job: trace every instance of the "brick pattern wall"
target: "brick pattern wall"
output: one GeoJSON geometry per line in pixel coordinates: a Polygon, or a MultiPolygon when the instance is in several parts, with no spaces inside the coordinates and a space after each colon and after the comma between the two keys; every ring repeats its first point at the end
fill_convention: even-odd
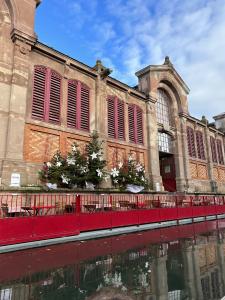
{"type": "Polygon", "coordinates": [[[213,167],[213,174],[214,180],[218,181],[225,182],[225,168],[219,167],[213,167]]]}
{"type": "Polygon", "coordinates": [[[201,273],[204,273],[210,267],[214,266],[216,263],[216,250],[215,245],[211,244],[206,244],[208,245],[201,246],[199,249],[199,265],[201,273]]]}
{"type": "Polygon", "coordinates": [[[110,169],[116,166],[120,162],[124,162],[130,156],[135,160],[141,163],[147,167],[146,164],[146,150],[137,148],[135,148],[128,146],[116,145],[109,143],[107,149],[108,158],[107,156],[108,164],[108,168],[110,169]]]}
{"type": "Polygon", "coordinates": [[[194,161],[190,161],[189,167],[190,166],[191,175],[192,179],[203,180],[207,180],[208,178],[207,164],[205,164],[201,162],[194,161]]]}
{"type": "Polygon", "coordinates": [[[51,158],[57,150],[60,150],[62,154],[66,154],[66,153],[71,150],[72,143],[76,142],[81,151],[83,152],[85,151],[85,147],[89,139],[88,137],[82,136],[77,135],[65,132],[47,128],[35,125],[26,124],[25,129],[24,154],[25,161],[35,163],[41,163],[50,160],[51,158]]]}

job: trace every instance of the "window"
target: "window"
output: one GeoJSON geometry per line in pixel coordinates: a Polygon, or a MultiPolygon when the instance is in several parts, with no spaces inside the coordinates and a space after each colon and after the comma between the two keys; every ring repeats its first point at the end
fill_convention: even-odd
{"type": "Polygon", "coordinates": [[[73,80],[69,80],[68,83],[68,91],[67,112],[67,126],[70,127],[78,129],[83,130],[89,131],[89,104],[90,92],[88,87],[84,84],[79,81],[73,80]]]}
{"type": "Polygon", "coordinates": [[[210,281],[209,276],[205,276],[204,278],[201,278],[201,285],[202,289],[203,299],[209,299],[211,298],[210,291],[210,281]]]}
{"type": "Polygon", "coordinates": [[[158,147],[160,152],[172,153],[172,145],[171,136],[167,134],[162,132],[158,132],[158,147]]]}
{"type": "Polygon", "coordinates": [[[188,152],[190,157],[196,158],[195,140],[194,132],[193,128],[192,128],[188,126],[187,129],[187,136],[188,148],[188,152]]]}
{"type": "Polygon", "coordinates": [[[112,96],[107,98],[109,99],[107,100],[108,104],[108,136],[112,138],[124,140],[125,138],[125,132],[124,113],[124,102],[118,99],[117,97],[112,96]]]}
{"type": "Polygon", "coordinates": [[[218,269],[214,270],[216,271],[211,272],[211,279],[212,291],[212,295],[213,299],[217,299],[221,298],[220,295],[220,287],[219,278],[218,269]]]}
{"type": "Polygon", "coordinates": [[[204,160],[205,160],[205,151],[204,146],[203,135],[201,131],[196,131],[196,138],[197,150],[198,158],[204,160]]]}
{"type": "Polygon", "coordinates": [[[218,160],[219,164],[224,164],[223,149],[221,140],[217,139],[216,141],[217,147],[218,160]]]}
{"type": "Polygon", "coordinates": [[[32,114],[32,118],[48,122],[59,124],[60,122],[60,110],[61,88],[61,76],[57,73],[49,68],[42,66],[35,66],[34,70],[33,87],[33,91],[32,114]]]}
{"type": "Polygon", "coordinates": [[[212,157],[212,161],[215,163],[217,163],[217,155],[216,146],[216,142],[215,138],[211,136],[210,139],[211,149],[212,157]]]}
{"type": "Polygon", "coordinates": [[[140,108],[136,105],[128,105],[128,109],[129,135],[129,141],[133,143],[139,144],[143,144],[143,112],[141,108],[140,108]]]}
{"type": "Polygon", "coordinates": [[[158,92],[157,100],[156,105],[156,110],[158,124],[159,123],[166,125],[171,125],[170,114],[169,99],[167,95],[163,90],[159,89],[158,92]]]}

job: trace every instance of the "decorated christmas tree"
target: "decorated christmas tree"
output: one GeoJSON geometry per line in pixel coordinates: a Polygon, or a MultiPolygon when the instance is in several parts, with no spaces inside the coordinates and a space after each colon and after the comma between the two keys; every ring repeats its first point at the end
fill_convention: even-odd
{"type": "Polygon", "coordinates": [[[49,162],[44,162],[44,164],[42,169],[39,173],[40,180],[44,183],[48,183],[55,184],[59,187],[65,187],[68,185],[67,170],[66,172],[67,166],[67,165],[66,161],[61,154],[60,151],[57,151],[49,162]]]}
{"type": "Polygon", "coordinates": [[[99,138],[98,134],[95,130],[91,135],[91,140],[88,145],[87,143],[86,149],[87,157],[88,170],[87,177],[87,182],[89,182],[95,185],[99,185],[99,183],[105,178],[106,180],[107,176],[106,173],[104,169],[106,165],[106,161],[103,158],[102,142],[99,142],[99,138]]]}
{"type": "Polygon", "coordinates": [[[149,188],[148,187],[148,181],[145,175],[145,170],[144,166],[140,162],[136,162],[130,155],[128,159],[128,160],[123,163],[119,162],[117,167],[113,168],[111,171],[111,177],[113,185],[123,190],[128,189],[128,186],[132,186],[141,187],[141,189],[140,190],[149,188]]]}
{"type": "Polygon", "coordinates": [[[98,186],[103,179],[107,179],[107,175],[104,169],[106,165],[106,162],[103,158],[102,144],[99,140],[98,134],[95,130],[91,135],[91,139],[86,148],[86,153],[84,154],[81,153],[76,143],[73,144],[71,151],[67,155],[65,159],[59,151],[55,154],[49,162],[45,162],[42,169],[39,173],[39,177],[44,184],[54,184],[58,187],[74,188],[78,187],[82,188],[86,186],[93,189],[96,185],[98,186]]]}
{"type": "Polygon", "coordinates": [[[81,154],[81,153],[76,143],[75,142],[72,146],[72,150],[68,153],[66,161],[67,165],[67,175],[69,179],[69,184],[73,187],[84,187],[87,179],[88,169],[87,160],[84,154],[81,154]]]}

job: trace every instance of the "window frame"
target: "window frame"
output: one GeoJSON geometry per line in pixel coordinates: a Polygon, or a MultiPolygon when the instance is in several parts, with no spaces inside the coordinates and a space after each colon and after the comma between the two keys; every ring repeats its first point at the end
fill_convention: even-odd
{"type": "Polygon", "coordinates": [[[124,101],[120,99],[116,96],[108,96],[107,99],[107,133],[109,138],[117,139],[118,140],[125,141],[125,105],[124,101]],[[113,103],[113,117],[112,115],[113,120],[109,120],[109,101],[112,101],[113,103]],[[119,105],[122,105],[123,109],[122,116],[123,126],[122,124],[123,130],[119,131],[120,123],[119,125],[120,119],[120,109],[119,105]],[[110,136],[109,123],[111,121],[113,121],[114,125],[114,132],[113,137],[111,134],[110,136]],[[122,137],[120,137],[120,136],[122,132],[122,137]]]}
{"type": "Polygon", "coordinates": [[[128,104],[128,117],[129,135],[129,142],[132,143],[142,145],[144,145],[144,130],[143,121],[144,123],[143,116],[143,109],[139,106],[135,104],[128,104]],[[131,137],[130,119],[129,110],[130,108],[133,109],[133,133],[134,137],[133,141],[130,137],[131,137]],[[141,114],[141,119],[142,117],[141,124],[141,142],[139,141],[138,132],[138,122],[137,114],[138,110],[141,114]]]}
{"type": "Polygon", "coordinates": [[[194,132],[196,141],[196,145],[197,151],[196,150],[197,158],[201,160],[206,160],[205,152],[205,148],[204,139],[202,131],[198,130],[195,130],[194,132]]]}
{"type": "Polygon", "coordinates": [[[187,141],[188,151],[189,157],[196,159],[197,158],[196,145],[195,137],[195,133],[194,129],[190,126],[187,126],[187,141]]]}
{"type": "Polygon", "coordinates": [[[220,139],[216,139],[216,144],[217,156],[217,160],[218,164],[223,165],[224,165],[224,161],[223,144],[221,140],[220,139]]]}
{"type": "Polygon", "coordinates": [[[31,116],[32,119],[54,124],[59,125],[61,124],[61,112],[62,92],[62,77],[58,72],[53,69],[52,68],[41,65],[35,65],[34,67],[33,78],[32,95],[31,116]],[[39,68],[45,71],[44,85],[43,106],[43,117],[38,117],[34,115],[35,99],[35,89],[37,88],[35,78],[36,72],[39,68]],[[56,78],[57,76],[60,81],[59,86],[59,93],[58,98],[59,96],[58,110],[57,108],[58,114],[58,121],[50,120],[51,93],[51,89],[53,84],[52,82],[53,74],[56,78]]]}
{"type": "Polygon", "coordinates": [[[67,84],[67,113],[66,120],[68,129],[69,128],[80,130],[88,132],[90,131],[90,88],[84,83],[78,80],[74,79],[68,79],[67,84]],[[75,104],[75,119],[74,126],[72,123],[72,118],[71,116],[69,121],[68,117],[69,119],[69,109],[70,111],[69,102],[69,85],[72,84],[77,87],[76,88],[75,94],[76,92],[75,104]],[[88,105],[87,114],[88,112],[87,118],[88,122],[87,123],[87,128],[82,128],[82,87],[88,91],[88,105]]]}
{"type": "Polygon", "coordinates": [[[172,126],[172,117],[170,103],[170,98],[165,90],[161,88],[160,87],[157,91],[156,111],[156,115],[157,123],[167,126],[172,126]]]}

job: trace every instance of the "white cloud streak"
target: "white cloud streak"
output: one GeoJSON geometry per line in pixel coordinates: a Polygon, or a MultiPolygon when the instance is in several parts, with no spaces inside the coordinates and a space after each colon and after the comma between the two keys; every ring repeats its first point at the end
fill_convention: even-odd
{"type": "Polygon", "coordinates": [[[203,114],[210,118],[215,115],[225,111],[225,4],[225,0],[131,0],[92,0],[88,2],[81,0],[62,0],[63,5],[67,5],[69,10],[70,22],[74,27],[87,30],[87,25],[89,34],[87,46],[94,59],[101,58],[105,64],[114,69],[113,76],[122,81],[131,85],[136,85],[137,81],[134,73],[145,66],[151,64],[162,64],[165,56],[169,55],[175,67],[190,88],[189,103],[190,113],[200,118],[203,114]]]}
{"type": "Polygon", "coordinates": [[[189,100],[189,109],[192,114],[199,117],[204,114],[210,117],[225,110],[225,86],[224,82],[225,74],[225,2],[222,0],[198,0],[192,1],[186,0],[182,1],[176,0],[161,0],[154,4],[154,1],[144,0],[123,1],[117,0],[108,2],[108,8],[111,14],[120,22],[121,36],[123,36],[120,47],[122,57],[121,68],[123,71],[123,78],[127,78],[129,84],[135,84],[134,72],[143,67],[149,64],[159,64],[163,62],[164,56],[169,55],[178,71],[191,89],[189,100]]]}

